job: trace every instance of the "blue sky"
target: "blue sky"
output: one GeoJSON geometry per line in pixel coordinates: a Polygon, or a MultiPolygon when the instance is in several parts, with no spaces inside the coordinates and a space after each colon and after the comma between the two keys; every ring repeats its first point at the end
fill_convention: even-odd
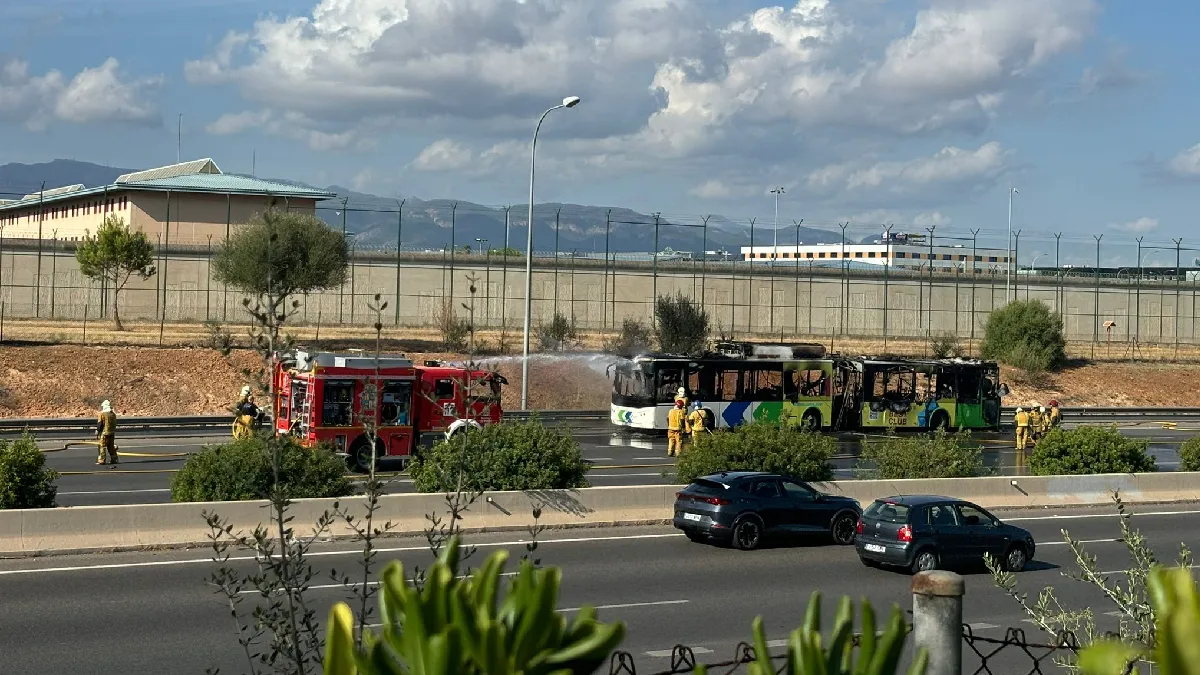
{"type": "Polygon", "coordinates": [[[779,218],[820,226],[845,221],[869,231],[889,222],[909,232],[933,225],[950,237],[978,228],[1004,237],[1008,186],[1018,186],[1013,226],[1022,230],[1022,253],[1053,253],[1053,231],[1075,255],[1101,234],[1115,246],[1143,235],[1149,244],[1196,236],[1190,224],[1200,208],[1200,139],[1194,26],[1200,25],[1200,4],[1173,0],[1139,3],[1096,0],[811,0],[777,4],[744,0],[332,0],[244,2],[209,0],[7,1],[0,10],[0,163],[70,158],[139,169],[174,162],[177,114],[183,113],[183,157],[213,157],[225,171],[248,171],[255,151],[258,175],[345,186],[386,196],[451,197],[488,204],[522,203],[528,188],[528,140],[537,116],[564,95],[579,94],[584,104],[549,116],[539,139],[538,200],[622,206],[679,218],[711,213],[768,223],[775,213],[771,187],[785,186],[779,218]]]}

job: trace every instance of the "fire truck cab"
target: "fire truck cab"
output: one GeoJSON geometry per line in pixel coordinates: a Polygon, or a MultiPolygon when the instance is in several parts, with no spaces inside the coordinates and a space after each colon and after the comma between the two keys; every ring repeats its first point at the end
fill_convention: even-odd
{"type": "Polygon", "coordinates": [[[307,352],[298,350],[275,358],[273,416],[276,434],[291,434],[308,448],[326,442],[345,455],[356,470],[369,469],[371,438],[364,423],[373,417],[377,429],[376,458],[380,461],[400,461],[406,463],[419,449],[464,430],[501,421],[500,393],[504,378],[498,374],[433,362],[417,365],[401,354],[369,355],[358,353],[307,352]],[[376,409],[372,414],[369,400],[364,395],[374,382],[378,393],[376,409]]]}

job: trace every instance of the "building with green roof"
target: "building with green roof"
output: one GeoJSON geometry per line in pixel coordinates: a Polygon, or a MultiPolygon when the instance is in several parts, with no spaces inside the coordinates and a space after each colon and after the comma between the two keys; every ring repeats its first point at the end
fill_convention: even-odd
{"type": "Polygon", "coordinates": [[[115,214],[136,230],[143,231],[154,241],[184,244],[199,244],[223,239],[233,227],[248,220],[274,200],[278,208],[314,214],[317,202],[336,198],[331,192],[236,174],[224,174],[211,159],[201,159],[122,175],[109,185],[90,187],[80,184],[58,187],[26,195],[16,200],[0,201],[0,230],[5,238],[76,240],[96,231],[107,214],[115,214]]]}

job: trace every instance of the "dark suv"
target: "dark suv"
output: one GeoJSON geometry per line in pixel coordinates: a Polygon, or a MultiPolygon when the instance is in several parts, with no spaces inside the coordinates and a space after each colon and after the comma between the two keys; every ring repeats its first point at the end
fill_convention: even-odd
{"type": "Polygon", "coordinates": [[[859,503],[851,498],[821,493],[804,482],[781,475],[761,472],[723,472],[696,479],[676,495],[673,524],[693,541],[714,541],[731,544],[742,550],[756,549],[767,535],[785,534],[828,533],[836,543],[846,546],[854,542],[856,524],[862,511],[859,503]]]}
{"type": "Polygon", "coordinates": [[[981,565],[985,553],[990,553],[1007,571],[1020,572],[1035,554],[1035,543],[1031,534],[1024,529],[1006,524],[979,506],[959,499],[937,496],[910,496],[881,498],[868,506],[857,525],[856,549],[861,561],[868,566],[887,565],[905,567],[914,572],[961,566],[981,565]]]}

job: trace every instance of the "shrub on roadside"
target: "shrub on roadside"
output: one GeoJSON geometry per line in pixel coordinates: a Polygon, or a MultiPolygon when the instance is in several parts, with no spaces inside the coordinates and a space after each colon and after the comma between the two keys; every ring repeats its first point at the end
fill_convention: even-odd
{"type": "Polygon", "coordinates": [[[587,467],[578,444],[567,429],[548,428],[536,420],[518,422],[504,422],[465,432],[465,436],[439,442],[431,449],[417,456],[410,465],[410,474],[419,492],[444,492],[458,490],[461,477],[463,490],[472,491],[570,489],[588,487],[585,477],[587,467]]]}
{"type": "Polygon", "coordinates": [[[660,349],[665,352],[675,354],[694,354],[703,351],[707,345],[710,330],[708,314],[700,303],[678,291],[673,297],[665,295],[660,296],[655,300],[656,336],[660,349]]]}
{"type": "Polygon", "coordinates": [[[1179,452],[1181,463],[1179,471],[1200,471],[1200,435],[1189,439],[1181,445],[1179,452]]]}
{"type": "Polygon", "coordinates": [[[548,323],[539,323],[534,330],[538,341],[539,349],[546,351],[563,351],[570,342],[578,338],[578,332],[574,318],[569,318],[557,311],[548,323]]]}
{"type": "Polygon", "coordinates": [[[723,471],[762,471],[786,474],[800,480],[813,481],[827,481],[833,477],[830,461],[836,450],[836,441],[831,437],[813,432],[791,430],[769,422],[753,422],[730,429],[697,436],[694,443],[686,445],[677,465],[676,471],[679,482],[687,483],[699,477],[723,471]]]}
{"type": "Polygon", "coordinates": [[[346,462],[326,447],[305,448],[289,437],[274,438],[254,437],[225,444],[210,446],[189,458],[182,469],[174,476],[171,486],[172,500],[176,502],[261,500],[269,498],[274,480],[271,459],[272,452],[278,451],[280,455],[279,489],[290,499],[343,497],[354,493],[354,486],[346,475],[346,462]]]}
{"type": "Polygon", "coordinates": [[[857,476],[864,479],[907,479],[976,477],[986,473],[980,447],[971,441],[970,431],[947,433],[943,428],[931,434],[897,436],[891,435],[881,440],[864,442],[861,454],[855,468],[857,476]]]}
{"type": "Polygon", "coordinates": [[[653,332],[651,327],[641,320],[628,318],[623,320],[621,330],[611,341],[605,343],[603,351],[626,358],[630,358],[648,350],[653,345],[653,332]]]}
{"type": "Polygon", "coordinates": [[[932,357],[936,359],[943,359],[953,357],[961,357],[963,354],[963,348],[957,337],[954,333],[947,332],[933,336],[929,342],[930,349],[932,357]]]}
{"type": "Polygon", "coordinates": [[[1040,439],[1028,459],[1029,468],[1036,475],[1084,475],[1091,474],[1156,472],[1155,460],[1147,452],[1148,440],[1125,437],[1113,425],[1108,427],[1088,426],[1069,429],[1056,428],[1040,439]]]}
{"type": "Polygon", "coordinates": [[[1040,301],[1014,301],[990,314],[985,329],[985,336],[980,348],[982,357],[999,361],[1021,369],[1030,377],[1034,377],[1046,371],[1056,369],[1065,363],[1066,359],[1062,319],[1060,314],[1052,312],[1048,305],[1040,301]]]}
{"type": "Polygon", "coordinates": [[[57,487],[53,484],[59,476],[58,472],[45,466],[45,456],[37,446],[36,441],[31,435],[27,434],[13,441],[0,440],[0,510],[13,509],[52,508],[56,506],[57,487]]]}

